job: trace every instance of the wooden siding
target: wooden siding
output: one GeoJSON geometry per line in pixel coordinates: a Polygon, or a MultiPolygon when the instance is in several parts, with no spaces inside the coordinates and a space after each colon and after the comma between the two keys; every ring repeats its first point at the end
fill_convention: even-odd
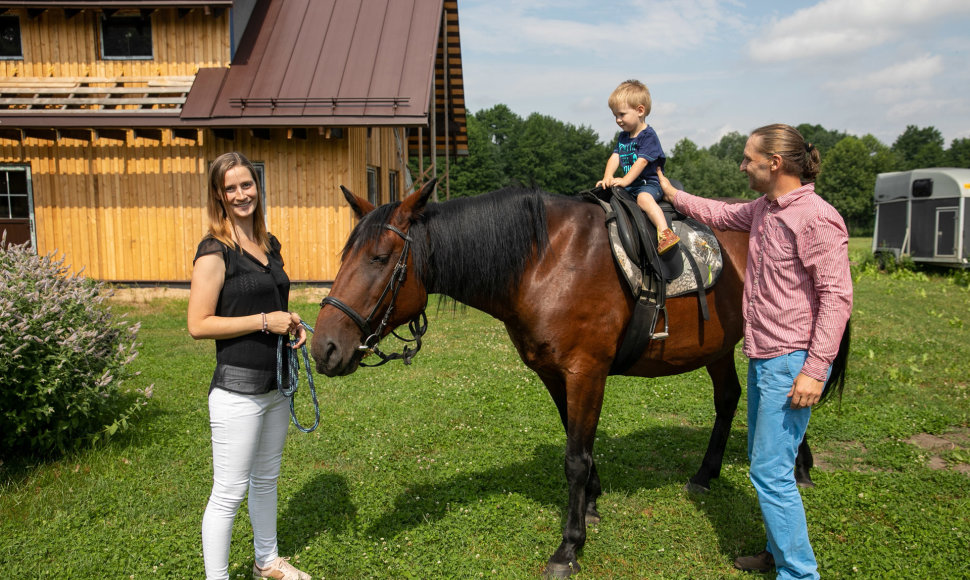
{"type": "Polygon", "coordinates": [[[26,8],[13,11],[20,16],[23,55],[23,60],[0,60],[0,77],[64,77],[177,76],[194,75],[200,67],[220,67],[228,65],[230,56],[229,11],[220,11],[218,15],[207,15],[201,10],[193,10],[180,18],[176,9],[158,9],[152,16],[152,27],[154,59],[148,60],[101,60],[100,55],[100,12],[85,10],[68,19],[63,10],[49,10],[32,19],[27,16],[26,8]]]}
{"type": "Polygon", "coordinates": [[[200,131],[198,140],[180,139],[163,130],[161,140],[136,138],[129,131],[125,142],[102,138],[87,141],[64,138],[55,141],[29,138],[22,143],[0,138],[0,163],[30,165],[31,171],[38,253],[66,255],[66,264],[92,278],[114,281],[185,282],[191,278],[192,258],[205,229],[206,174],[209,162],[225,151],[236,150],[265,166],[268,229],[282,241],[287,273],[293,281],[332,281],[339,267],[340,252],[356,220],[339,190],[340,184],[366,197],[366,151],[373,151],[380,167],[383,201],[387,201],[388,170],[398,171],[399,191],[404,191],[403,170],[398,161],[393,128],[373,129],[369,140],[366,128],[348,128],[341,138],[328,138],[311,129],[306,139],[288,138],[286,129],[271,130],[269,140],[252,137],[248,131],[237,131],[235,140],[217,139],[208,131],[200,131]]]}

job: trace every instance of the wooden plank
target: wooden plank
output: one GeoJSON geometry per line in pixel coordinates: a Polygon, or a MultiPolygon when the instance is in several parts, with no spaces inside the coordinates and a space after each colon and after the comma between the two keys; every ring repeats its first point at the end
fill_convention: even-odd
{"type": "Polygon", "coordinates": [[[0,94],[7,93],[45,95],[90,95],[94,94],[117,95],[131,95],[136,94],[153,95],[160,94],[185,94],[190,90],[191,85],[152,86],[134,87],[130,86],[118,87],[81,87],[77,86],[53,87],[33,85],[20,85],[12,86],[0,81],[0,94]]]}
{"type": "Polygon", "coordinates": [[[44,98],[0,97],[0,105],[52,106],[72,106],[95,105],[107,107],[113,107],[131,105],[181,105],[185,103],[185,97],[132,98],[127,97],[115,98],[44,98]]]}
{"type": "Polygon", "coordinates": [[[94,189],[98,190],[100,201],[103,207],[103,236],[104,250],[102,254],[105,264],[104,272],[107,279],[119,279],[118,240],[116,228],[118,217],[118,207],[113,201],[114,195],[112,189],[107,187],[104,178],[107,172],[106,160],[103,154],[103,144],[89,149],[92,160],[92,174],[90,178],[94,189]]]}

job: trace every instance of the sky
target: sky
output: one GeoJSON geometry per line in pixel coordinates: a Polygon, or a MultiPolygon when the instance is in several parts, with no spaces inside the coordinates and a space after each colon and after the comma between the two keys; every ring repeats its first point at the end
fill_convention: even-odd
{"type": "Polygon", "coordinates": [[[611,142],[618,130],[606,100],[618,83],[633,77],[649,86],[654,106],[646,122],[656,130],[667,153],[684,137],[704,148],[733,130],[743,134],[768,123],[812,124],[858,136],[871,134],[888,146],[910,125],[938,128],[948,148],[954,138],[970,137],[970,0],[831,0],[796,2],[781,0],[458,0],[466,110],[471,114],[501,103],[523,118],[535,112],[578,126],[592,127],[604,142],[611,142]]]}

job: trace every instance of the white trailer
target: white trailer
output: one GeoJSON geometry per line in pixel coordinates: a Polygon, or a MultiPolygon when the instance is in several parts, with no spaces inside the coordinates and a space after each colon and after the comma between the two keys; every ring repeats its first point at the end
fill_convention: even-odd
{"type": "Polygon", "coordinates": [[[970,169],[954,168],[929,168],[900,172],[884,173],[877,175],[874,193],[876,216],[872,248],[874,254],[881,252],[892,253],[898,261],[902,256],[909,256],[913,261],[966,268],[970,266],[970,203],[970,169]]]}

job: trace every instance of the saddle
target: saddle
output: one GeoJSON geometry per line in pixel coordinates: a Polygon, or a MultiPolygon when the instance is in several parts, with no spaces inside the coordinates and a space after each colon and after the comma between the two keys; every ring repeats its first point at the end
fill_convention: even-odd
{"type": "Polygon", "coordinates": [[[600,188],[581,193],[585,199],[598,203],[606,213],[605,224],[608,229],[614,259],[619,267],[636,302],[624,339],[614,359],[610,374],[622,374],[640,357],[650,340],[662,340],[668,337],[669,330],[665,304],[668,297],[697,293],[703,318],[709,319],[705,290],[715,283],[723,267],[719,244],[710,228],[677,212],[669,202],[658,202],[669,225],[682,241],[662,256],[656,253],[657,230],[637,205],[633,197],[622,188],[604,189],[600,188]],[[665,327],[662,332],[654,332],[662,312],[665,327]]]}

